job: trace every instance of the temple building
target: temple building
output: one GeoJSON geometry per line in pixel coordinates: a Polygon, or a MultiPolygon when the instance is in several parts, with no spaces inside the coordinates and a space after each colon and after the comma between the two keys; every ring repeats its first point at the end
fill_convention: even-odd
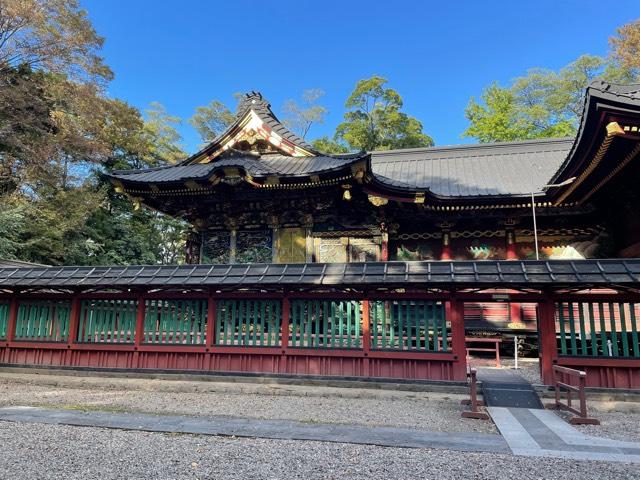
{"type": "Polygon", "coordinates": [[[320,152],[283,126],[258,92],[245,96],[235,122],[212,143],[177,165],[145,170],[111,172],[113,186],[136,203],[188,221],[192,228],[187,244],[189,265],[85,266],[0,266],[0,363],[10,365],[220,372],[267,375],[299,375],[466,382],[469,351],[494,352],[497,364],[499,344],[519,350],[523,336],[528,351],[539,355],[542,383],[553,386],[569,367],[590,387],[640,389],[640,201],[637,185],[640,172],[640,86],[622,86],[596,82],[588,88],[577,136],[572,138],[331,155],[320,152]]]}
{"type": "Polygon", "coordinates": [[[329,155],[319,151],[281,124],[260,92],[245,95],[234,123],[212,143],[177,165],[142,170],[116,171],[109,176],[118,191],[128,195],[135,203],[187,220],[192,227],[187,244],[188,263],[255,263],[364,262],[371,261],[536,259],[535,232],[538,237],[539,258],[572,259],[640,256],[640,201],[637,187],[640,165],[634,160],[640,152],[640,85],[622,86],[597,81],[588,87],[577,137],[329,155]]]}

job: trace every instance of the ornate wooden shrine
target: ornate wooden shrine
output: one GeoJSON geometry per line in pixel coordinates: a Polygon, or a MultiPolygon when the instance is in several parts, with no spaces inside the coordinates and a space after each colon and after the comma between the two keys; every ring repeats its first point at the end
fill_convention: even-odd
{"type": "Polygon", "coordinates": [[[634,181],[640,170],[634,159],[640,152],[640,95],[638,86],[622,86],[596,82],[587,89],[583,118],[576,138],[426,148],[334,155],[320,153],[280,123],[260,93],[246,94],[234,123],[216,140],[178,165],[144,170],[113,172],[110,178],[117,190],[130,196],[134,202],[187,220],[193,226],[188,245],[189,263],[359,262],[365,261],[454,259],[458,260],[535,259],[531,197],[535,198],[541,258],[596,258],[637,256],[640,252],[640,223],[635,213],[640,205],[634,181]],[[559,188],[547,186],[573,180],[559,188]]]}

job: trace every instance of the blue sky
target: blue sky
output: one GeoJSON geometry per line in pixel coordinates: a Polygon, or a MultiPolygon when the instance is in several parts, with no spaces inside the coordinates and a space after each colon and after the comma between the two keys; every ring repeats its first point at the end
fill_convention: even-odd
{"type": "Polygon", "coordinates": [[[375,74],[384,76],[403,97],[406,112],[418,118],[439,146],[473,141],[460,136],[468,124],[463,113],[470,97],[479,95],[485,86],[494,81],[505,83],[534,67],[560,68],[584,53],[603,55],[608,51],[608,39],[617,27],[640,16],[640,0],[618,0],[611,4],[591,0],[479,1],[337,1],[277,0],[272,2],[256,1],[80,0],[100,34],[106,38],[104,57],[117,75],[108,92],[144,110],[152,100],[163,103],[170,113],[186,119],[180,127],[186,149],[191,153],[201,144],[197,134],[186,121],[197,107],[215,99],[234,106],[233,93],[259,90],[269,99],[277,115],[286,99],[297,99],[306,88],[322,88],[326,93],[321,102],[330,110],[324,125],[313,127],[308,138],[332,134],[344,112],[344,102],[358,80],[375,74]]]}

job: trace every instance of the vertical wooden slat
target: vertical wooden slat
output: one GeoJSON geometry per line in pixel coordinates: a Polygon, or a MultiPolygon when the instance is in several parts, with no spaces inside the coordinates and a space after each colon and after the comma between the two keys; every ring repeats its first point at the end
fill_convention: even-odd
{"type": "Polygon", "coordinates": [[[588,354],[587,350],[586,331],[585,327],[584,310],[584,303],[578,303],[579,324],[581,341],[581,353],[586,356],[588,354]]]}
{"type": "Polygon", "coordinates": [[[592,356],[598,356],[597,343],[597,335],[595,321],[594,311],[592,302],[588,302],[588,310],[590,330],[591,346],[591,352],[592,356]]]}
{"type": "Polygon", "coordinates": [[[569,318],[570,340],[571,350],[571,354],[575,356],[578,354],[576,334],[574,312],[574,304],[571,302],[568,303],[569,307],[568,314],[569,318]]]}
{"type": "Polygon", "coordinates": [[[629,346],[627,330],[626,325],[626,318],[624,304],[622,303],[618,303],[619,314],[621,329],[621,336],[623,351],[623,356],[629,357],[629,346]]]}
{"type": "Polygon", "coordinates": [[[614,304],[611,302],[608,303],[609,309],[609,322],[611,330],[612,344],[612,353],[614,357],[619,357],[618,346],[618,339],[617,328],[615,318],[615,313],[614,304]]]}
{"type": "Polygon", "coordinates": [[[370,304],[369,300],[362,300],[362,347],[365,354],[369,354],[371,347],[371,342],[370,327],[371,323],[370,312],[370,304]]]}
{"type": "Polygon", "coordinates": [[[600,333],[602,349],[602,356],[608,356],[607,345],[607,339],[606,326],[605,319],[604,306],[602,302],[598,302],[599,321],[600,327],[600,333]]]}
{"type": "Polygon", "coordinates": [[[557,309],[558,313],[560,334],[560,340],[561,354],[566,356],[567,352],[567,348],[565,328],[564,309],[564,303],[560,302],[556,304],[559,305],[557,309]]]}
{"type": "Polygon", "coordinates": [[[207,298],[207,311],[205,335],[205,345],[209,347],[216,345],[219,333],[218,322],[217,300],[213,296],[212,292],[210,291],[207,298]]]}
{"type": "Polygon", "coordinates": [[[630,317],[632,333],[632,339],[633,353],[635,357],[640,357],[640,347],[638,333],[639,327],[637,322],[636,309],[636,303],[630,303],[629,305],[630,313],[630,317]]]}
{"type": "Polygon", "coordinates": [[[279,316],[281,314],[281,341],[280,345],[285,353],[287,349],[289,344],[289,323],[291,310],[291,306],[289,298],[285,295],[282,300],[282,303],[278,302],[276,304],[276,310],[279,316]],[[281,304],[281,310],[279,309],[281,304]]]}

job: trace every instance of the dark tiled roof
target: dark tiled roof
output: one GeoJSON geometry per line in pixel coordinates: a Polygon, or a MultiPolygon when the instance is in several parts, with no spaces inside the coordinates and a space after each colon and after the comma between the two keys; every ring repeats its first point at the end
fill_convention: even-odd
{"type": "Polygon", "coordinates": [[[253,109],[270,128],[281,137],[284,138],[294,144],[312,152],[315,152],[312,146],[303,139],[291,131],[282,124],[271,110],[270,105],[259,93],[253,92],[251,94],[247,94],[244,103],[247,105],[245,110],[253,109]]]}
{"type": "Polygon", "coordinates": [[[602,93],[611,95],[617,97],[622,97],[626,99],[640,102],[640,83],[624,85],[605,82],[601,80],[596,80],[589,85],[589,90],[596,90],[602,93]]]}
{"type": "Polygon", "coordinates": [[[26,287],[67,288],[94,287],[160,287],[173,286],[180,287],[209,286],[213,287],[290,286],[320,287],[324,285],[393,286],[419,285],[430,286],[482,284],[496,286],[534,285],[545,286],[563,285],[586,286],[631,285],[640,283],[640,260],[626,260],[522,261],[497,261],[377,262],[373,263],[208,265],[100,267],[56,267],[6,268],[0,269],[0,287],[7,288],[26,287]]]}
{"type": "Polygon", "coordinates": [[[112,177],[125,181],[149,183],[179,182],[208,179],[217,170],[232,167],[244,169],[247,173],[254,177],[261,177],[272,175],[296,177],[329,172],[341,169],[363,158],[357,155],[345,156],[291,157],[286,155],[272,154],[260,156],[249,154],[245,155],[237,155],[231,158],[222,158],[206,164],[177,165],[145,170],[117,171],[113,172],[112,177]]]}
{"type": "Polygon", "coordinates": [[[280,122],[271,109],[269,102],[258,92],[250,92],[243,97],[238,107],[238,111],[236,114],[236,120],[221,134],[214,140],[199,151],[184,160],[181,164],[190,164],[200,159],[203,155],[207,155],[214,151],[219,147],[220,141],[228,135],[230,131],[236,128],[240,122],[251,109],[262,119],[265,124],[281,137],[298,146],[312,153],[317,153],[310,144],[287,128],[280,122]]]}
{"type": "Polygon", "coordinates": [[[444,197],[464,197],[525,195],[533,191],[538,193],[548,183],[564,160],[572,145],[573,139],[546,139],[520,142],[509,142],[387,151],[371,153],[372,172],[381,183],[401,189],[422,190],[428,189],[434,195],[444,197]]]}

